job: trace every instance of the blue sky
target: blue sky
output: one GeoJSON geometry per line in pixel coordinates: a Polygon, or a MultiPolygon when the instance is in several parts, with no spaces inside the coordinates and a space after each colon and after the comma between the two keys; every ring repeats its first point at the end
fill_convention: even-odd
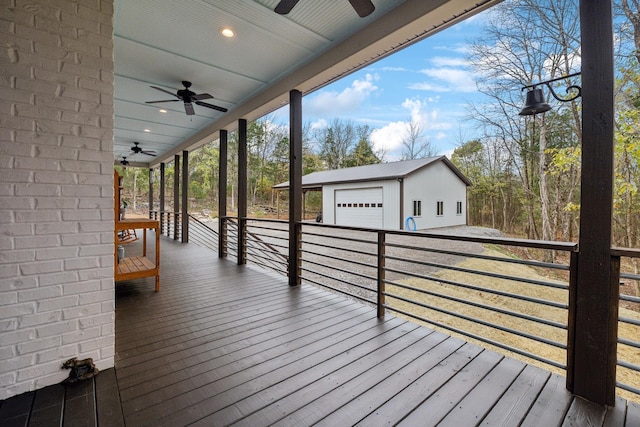
{"type": "MultiPolygon", "coordinates": [[[[473,71],[466,62],[469,43],[478,32],[482,21],[482,13],[400,51],[303,98],[303,109],[304,121],[316,126],[323,126],[334,117],[352,121],[356,124],[367,124],[374,130],[371,137],[374,147],[386,150],[385,161],[399,160],[402,152],[401,142],[406,133],[407,123],[413,120],[419,122],[424,135],[439,154],[449,155],[462,141],[476,136],[473,123],[467,120],[467,106],[470,101],[481,102],[482,96],[477,93],[473,71]]],[[[276,113],[275,121],[285,121],[288,114],[288,109],[276,113]]]]}

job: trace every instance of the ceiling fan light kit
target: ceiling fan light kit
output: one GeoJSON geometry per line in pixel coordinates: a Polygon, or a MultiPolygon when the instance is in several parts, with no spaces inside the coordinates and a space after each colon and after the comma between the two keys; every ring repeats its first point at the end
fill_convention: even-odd
{"type": "MultiPolygon", "coordinates": [[[[349,0],[349,1],[356,12],[360,17],[365,17],[371,14],[375,9],[375,7],[371,1],[372,0],[349,0]]],[[[286,15],[295,7],[299,0],[281,0],[275,8],[274,11],[279,14],[286,15]]]]}

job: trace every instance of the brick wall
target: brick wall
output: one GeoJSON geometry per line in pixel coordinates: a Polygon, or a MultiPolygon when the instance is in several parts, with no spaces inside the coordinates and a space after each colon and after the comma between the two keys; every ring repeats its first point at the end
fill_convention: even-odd
{"type": "Polygon", "coordinates": [[[71,357],[92,357],[101,369],[112,367],[114,362],[113,188],[113,0],[2,0],[0,7],[0,399],[59,382],[69,374],[61,368],[62,362],[71,357]]]}

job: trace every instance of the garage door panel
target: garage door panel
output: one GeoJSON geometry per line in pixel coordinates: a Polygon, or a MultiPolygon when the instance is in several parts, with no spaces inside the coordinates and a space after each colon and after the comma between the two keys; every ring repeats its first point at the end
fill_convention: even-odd
{"type": "Polygon", "coordinates": [[[374,188],[348,189],[335,191],[335,212],[336,224],[341,225],[379,228],[383,228],[383,212],[382,187],[374,188]]]}

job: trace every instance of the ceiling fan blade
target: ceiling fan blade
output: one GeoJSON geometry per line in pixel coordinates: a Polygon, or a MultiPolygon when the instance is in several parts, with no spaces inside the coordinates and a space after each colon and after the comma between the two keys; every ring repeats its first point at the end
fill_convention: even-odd
{"type": "Polygon", "coordinates": [[[371,1],[372,0],[349,0],[352,6],[360,17],[365,17],[371,14],[375,9],[375,7],[371,1]]]}
{"type": "Polygon", "coordinates": [[[212,99],[213,97],[213,96],[207,93],[201,93],[203,94],[199,94],[191,96],[191,99],[196,101],[199,100],[208,99],[212,99]]]}
{"type": "Polygon", "coordinates": [[[281,0],[274,10],[276,13],[285,15],[289,13],[298,2],[300,0],[281,0]]]}
{"type": "Polygon", "coordinates": [[[150,86],[150,87],[155,89],[166,93],[171,95],[175,97],[177,97],[178,96],[174,93],[159,87],[155,86],[150,86]]]}
{"type": "Polygon", "coordinates": [[[194,109],[192,103],[186,103],[185,101],[184,105],[186,114],[189,115],[193,115],[195,114],[194,109]]]}
{"type": "Polygon", "coordinates": [[[156,156],[156,153],[154,152],[146,151],[142,151],[139,153],[144,154],[150,156],[156,156]]]}
{"type": "Polygon", "coordinates": [[[194,102],[198,105],[206,107],[217,110],[223,112],[227,112],[228,110],[228,109],[218,106],[199,101],[194,102]]]}
{"type": "Polygon", "coordinates": [[[153,103],[157,103],[172,102],[176,102],[180,100],[176,99],[173,99],[171,100],[167,100],[151,101],[144,102],[147,103],[151,104],[153,103]]]}

